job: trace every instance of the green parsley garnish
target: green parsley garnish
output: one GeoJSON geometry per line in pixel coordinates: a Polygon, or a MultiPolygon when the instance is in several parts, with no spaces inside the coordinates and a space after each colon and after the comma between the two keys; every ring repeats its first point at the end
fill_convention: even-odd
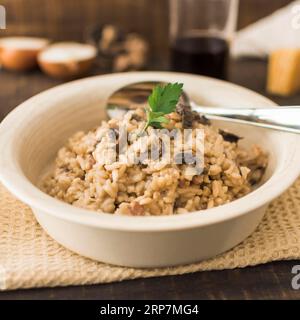
{"type": "Polygon", "coordinates": [[[169,119],[165,116],[174,111],[180,97],[182,93],[183,83],[170,83],[163,87],[158,85],[153,90],[151,94],[148,98],[148,103],[149,105],[146,110],[147,117],[147,121],[142,133],[150,126],[157,128],[161,128],[161,123],[168,123],[169,119]]]}

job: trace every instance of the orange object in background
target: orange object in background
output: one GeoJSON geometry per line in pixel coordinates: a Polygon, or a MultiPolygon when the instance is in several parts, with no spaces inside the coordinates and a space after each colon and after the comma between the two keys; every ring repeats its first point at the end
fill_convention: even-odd
{"type": "Polygon", "coordinates": [[[300,90],[300,49],[281,49],[275,51],[270,55],[269,62],[268,70],[267,91],[272,94],[282,96],[288,96],[294,94],[300,90]]]}

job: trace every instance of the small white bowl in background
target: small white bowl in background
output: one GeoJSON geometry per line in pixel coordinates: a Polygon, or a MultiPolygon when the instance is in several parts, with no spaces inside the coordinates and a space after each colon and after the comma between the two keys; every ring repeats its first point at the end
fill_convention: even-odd
{"type": "Polygon", "coordinates": [[[261,220],[269,202],[278,196],[293,183],[300,173],[300,158],[299,139],[296,135],[252,127],[226,123],[220,125],[244,137],[243,143],[249,145],[256,142],[269,152],[270,159],[264,182],[259,188],[242,198],[216,208],[174,216],[130,217],[94,212],[78,208],[55,199],[44,193],[37,187],[41,175],[49,164],[53,161],[58,150],[72,134],[79,130],[86,130],[98,125],[105,116],[105,101],[112,92],[125,84],[148,80],[160,80],[168,82],[182,82],[186,91],[193,98],[201,103],[223,106],[273,106],[273,102],[247,89],[222,81],[194,75],[163,72],[136,72],[93,77],[76,81],[53,88],[26,101],[9,114],[0,126],[0,180],[10,192],[31,207],[38,221],[50,236],[66,247],[84,256],[97,260],[118,265],[138,267],[159,267],[190,263],[209,258],[228,250],[242,241],[253,232],[261,220]]]}
{"type": "Polygon", "coordinates": [[[92,67],[96,59],[97,51],[95,47],[91,45],[74,42],[58,42],[50,45],[39,53],[38,58],[38,63],[41,69],[48,75],[55,78],[62,79],[73,79],[77,77],[81,76],[87,73],[92,67]]]}
{"type": "Polygon", "coordinates": [[[32,37],[2,37],[0,40],[0,62],[3,67],[9,70],[18,71],[26,71],[37,67],[37,57],[39,53],[48,46],[49,40],[44,38],[32,37]]]}

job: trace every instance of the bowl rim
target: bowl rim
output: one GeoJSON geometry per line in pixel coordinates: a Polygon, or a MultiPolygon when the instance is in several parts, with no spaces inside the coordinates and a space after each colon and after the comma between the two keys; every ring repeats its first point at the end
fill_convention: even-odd
{"type": "MultiPolygon", "coordinates": [[[[0,181],[14,195],[32,208],[64,220],[89,226],[113,230],[141,232],[152,232],[167,231],[191,229],[224,222],[246,214],[267,204],[278,196],[292,184],[300,174],[300,166],[295,168],[294,165],[300,163],[300,149],[295,147],[299,137],[294,134],[288,134],[291,147],[289,151],[289,161],[281,171],[277,171],[260,187],[243,197],[221,206],[199,211],[188,212],[184,214],[168,216],[124,216],[98,212],[76,207],[56,199],[43,192],[30,182],[24,174],[18,174],[18,167],[9,154],[1,151],[0,164],[0,181]],[[5,170],[9,162],[9,170],[5,170]]],[[[31,104],[35,104],[46,96],[55,94],[57,90],[81,86],[84,82],[104,80],[111,77],[132,80],[143,77],[147,80],[160,76],[169,77],[188,77],[221,84],[251,95],[258,98],[268,106],[276,105],[273,101],[253,91],[238,85],[225,81],[202,76],[183,73],[145,71],[141,72],[119,73],[89,77],[59,85],[42,92],[27,100],[10,112],[0,124],[0,150],[4,148],[7,142],[5,133],[7,129],[12,127],[17,117],[31,104]]]]}

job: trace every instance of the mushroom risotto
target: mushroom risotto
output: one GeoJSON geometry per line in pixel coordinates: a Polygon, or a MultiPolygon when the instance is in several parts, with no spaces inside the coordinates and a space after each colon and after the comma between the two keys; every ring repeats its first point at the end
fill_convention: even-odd
{"type": "MultiPolygon", "coordinates": [[[[203,131],[203,152],[202,171],[197,170],[194,164],[185,159],[196,156],[195,146],[192,145],[189,155],[185,154],[185,150],[176,154],[174,147],[175,137],[171,137],[171,153],[173,158],[183,157],[183,162],[163,161],[165,151],[161,140],[156,144],[151,159],[142,156],[150,149],[151,138],[146,141],[139,133],[145,126],[147,114],[143,108],[138,108],[127,112],[121,120],[113,119],[103,122],[99,127],[87,132],[78,132],[72,136],[64,147],[59,150],[55,163],[55,169],[44,179],[42,188],[51,196],[76,206],[100,212],[135,216],[152,215],[171,215],[210,208],[228,203],[249,193],[256,184],[260,182],[266,168],[268,159],[267,155],[260,147],[255,145],[246,150],[239,146],[239,137],[226,131],[217,129],[204,117],[191,111],[190,107],[178,103],[175,110],[166,116],[167,120],[160,124],[166,135],[174,129],[181,133],[186,129],[190,129],[190,134],[195,137],[197,128],[203,131]],[[121,159],[120,142],[123,136],[127,135],[128,150],[135,148],[135,156],[139,156],[139,161],[125,161],[121,159]],[[120,127],[126,129],[120,132],[120,127]],[[106,156],[102,153],[105,148],[106,156]],[[108,146],[114,147],[109,150],[108,146]]],[[[150,126],[145,129],[144,134],[151,135],[155,129],[150,126]]]]}

